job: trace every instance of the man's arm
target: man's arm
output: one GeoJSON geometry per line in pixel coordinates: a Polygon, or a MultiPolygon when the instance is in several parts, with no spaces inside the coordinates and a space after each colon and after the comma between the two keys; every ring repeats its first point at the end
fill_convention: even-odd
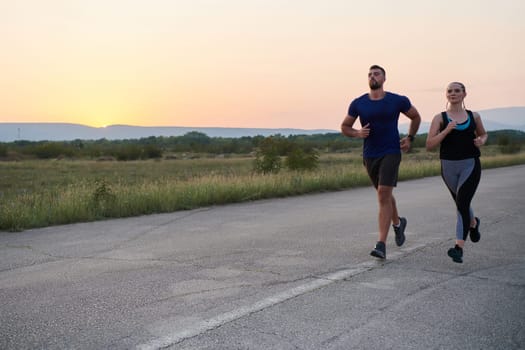
{"type": "Polygon", "coordinates": [[[369,124],[368,124],[364,126],[360,129],[358,130],[353,128],[353,126],[357,118],[349,115],[347,115],[343,121],[341,128],[342,134],[349,137],[364,138],[368,137],[369,133],[370,133],[369,124]]]}
{"type": "Polygon", "coordinates": [[[415,107],[411,106],[409,110],[403,113],[405,115],[411,120],[409,126],[408,135],[401,140],[401,149],[406,153],[410,148],[411,143],[417,132],[421,123],[421,118],[419,113],[415,107]]]}
{"type": "Polygon", "coordinates": [[[411,106],[409,110],[405,113],[404,114],[411,120],[408,134],[411,135],[415,136],[416,135],[421,123],[421,118],[419,113],[415,107],[411,106]]]}

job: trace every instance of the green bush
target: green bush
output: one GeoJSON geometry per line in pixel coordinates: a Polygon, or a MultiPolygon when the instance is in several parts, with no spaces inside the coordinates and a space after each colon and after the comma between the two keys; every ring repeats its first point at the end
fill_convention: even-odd
{"type": "Polygon", "coordinates": [[[256,173],[268,174],[271,173],[277,173],[281,170],[282,166],[282,162],[280,156],[275,153],[266,153],[259,151],[256,153],[256,157],[254,161],[254,169],[256,173]]]}
{"type": "Polygon", "coordinates": [[[7,149],[8,151],[7,145],[3,144],[0,143],[0,157],[6,157],[7,155],[7,149]]]}
{"type": "Polygon", "coordinates": [[[313,170],[319,167],[319,156],[318,152],[314,149],[304,149],[297,147],[293,149],[288,155],[285,162],[287,167],[291,170],[313,170]]]}
{"type": "Polygon", "coordinates": [[[108,182],[105,180],[97,180],[95,183],[95,188],[92,195],[92,207],[98,215],[103,217],[110,216],[110,212],[114,205],[116,201],[116,196],[108,182]]]}
{"type": "Polygon", "coordinates": [[[138,160],[142,158],[142,149],[140,146],[136,145],[124,145],[126,146],[122,146],[115,152],[114,156],[120,161],[125,161],[138,160]]]}
{"type": "Polygon", "coordinates": [[[72,149],[68,145],[56,142],[45,142],[36,145],[33,149],[32,153],[36,155],[36,157],[42,159],[46,159],[57,158],[61,156],[67,156],[71,157],[74,153],[72,149]]]}
{"type": "Polygon", "coordinates": [[[499,151],[503,154],[515,154],[520,152],[521,150],[521,146],[519,143],[515,142],[511,142],[511,141],[510,137],[506,135],[501,135],[503,136],[498,137],[498,145],[499,151]]]}
{"type": "Polygon", "coordinates": [[[272,137],[268,137],[261,141],[260,145],[256,153],[256,157],[254,161],[254,171],[257,173],[267,174],[272,173],[277,173],[281,170],[282,166],[282,162],[279,153],[279,145],[272,137]]]}
{"type": "Polygon", "coordinates": [[[144,159],[155,159],[162,158],[162,155],[163,153],[161,148],[157,146],[153,145],[146,145],[144,148],[144,159]]]}

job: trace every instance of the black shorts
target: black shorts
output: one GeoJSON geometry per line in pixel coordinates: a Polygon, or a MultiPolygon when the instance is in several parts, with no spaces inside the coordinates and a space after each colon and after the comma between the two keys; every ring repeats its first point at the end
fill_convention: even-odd
{"type": "Polygon", "coordinates": [[[377,189],[379,185],[386,186],[390,186],[395,187],[397,184],[399,167],[401,160],[401,153],[397,154],[388,154],[382,157],[376,158],[364,158],[363,163],[366,168],[368,175],[372,182],[375,188],[377,189]]]}

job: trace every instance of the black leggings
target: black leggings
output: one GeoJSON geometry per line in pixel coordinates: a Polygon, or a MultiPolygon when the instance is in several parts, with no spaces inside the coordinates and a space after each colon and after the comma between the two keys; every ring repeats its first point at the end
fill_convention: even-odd
{"type": "Polygon", "coordinates": [[[462,160],[441,160],[441,175],[455,202],[457,210],[456,238],[459,240],[466,240],[469,230],[471,220],[475,217],[471,208],[471,203],[479,183],[481,175],[481,167],[479,158],[470,158],[462,160]]]}

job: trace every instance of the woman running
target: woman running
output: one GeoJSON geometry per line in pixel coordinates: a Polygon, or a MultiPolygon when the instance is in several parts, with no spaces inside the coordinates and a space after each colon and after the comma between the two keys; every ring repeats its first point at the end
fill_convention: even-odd
{"type": "Polygon", "coordinates": [[[465,108],[464,100],[467,94],[464,84],[457,82],[452,82],[447,86],[446,95],[448,101],[446,111],[439,113],[433,118],[426,141],[426,150],[431,150],[440,145],[441,174],[445,184],[450,192],[455,203],[457,211],[456,242],[455,247],[448,250],[448,255],[455,263],[463,263],[463,250],[466,239],[469,235],[472,242],[478,242],[480,238],[479,226],[480,222],[479,218],[474,216],[471,203],[481,178],[480,147],[486,143],[488,136],[484,128],[480,115],[465,108]]]}

